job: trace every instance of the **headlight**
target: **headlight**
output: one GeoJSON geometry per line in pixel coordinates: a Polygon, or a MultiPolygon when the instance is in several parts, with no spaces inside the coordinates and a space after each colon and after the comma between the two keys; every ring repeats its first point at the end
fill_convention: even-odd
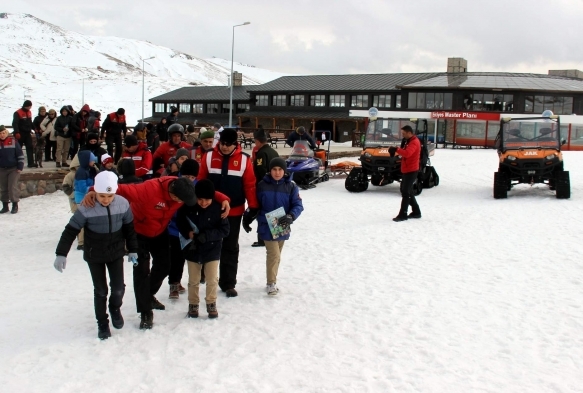
{"type": "Polygon", "coordinates": [[[552,154],[545,157],[548,161],[549,160],[554,159],[555,158],[555,154],[552,154]]]}
{"type": "Polygon", "coordinates": [[[508,157],[507,155],[507,159],[511,161],[515,161],[517,158],[514,156],[509,155],[508,157]]]}
{"type": "Polygon", "coordinates": [[[368,152],[365,152],[364,155],[365,158],[369,158],[373,156],[368,152]]]}

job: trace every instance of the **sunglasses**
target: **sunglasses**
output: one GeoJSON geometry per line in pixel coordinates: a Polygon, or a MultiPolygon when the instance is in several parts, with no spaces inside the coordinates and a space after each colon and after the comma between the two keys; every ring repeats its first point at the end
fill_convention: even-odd
{"type": "Polygon", "coordinates": [[[235,145],[236,143],[237,142],[231,143],[223,141],[220,141],[220,144],[223,146],[229,147],[235,145]]]}

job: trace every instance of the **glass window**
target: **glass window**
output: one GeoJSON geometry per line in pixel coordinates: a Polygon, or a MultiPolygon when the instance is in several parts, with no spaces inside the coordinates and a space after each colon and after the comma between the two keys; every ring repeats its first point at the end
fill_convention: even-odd
{"type": "Polygon", "coordinates": [[[222,104],[221,109],[221,113],[227,113],[227,115],[230,111],[229,112],[230,106],[230,104],[222,104]]]}
{"type": "Polygon", "coordinates": [[[193,104],[193,113],[203,113],[204,111],[204,104],[193,104]]]}
{"type": "Polygon", "coordinates": [[[513,95],[510,95],[506,94],[503,96],[502,109],[505,112],[513,112],[514,110],[513,95]]]}
{"type": "Polygon", "coordinates": [[[525,99],[525,113],[532,113],[534,110],[534,97],[532,96],[526,96],[525,99]]]}
{"type": "Polygon", "coordinates": [[[418,93],[417,95],[417,99],[416,108],[419,109],[424,109],[425,107],[425,94],[423,93],[418,93]]]}
{"type": "Polygon", "coordinates": [[[411,109],[416,109],[417,107],[417,93],[408,93],[408,108],[411,109]]]}
{"type": "Polygon", "coordinates": [[[310,106],[314,106],[321,107],[325,106],[325,95],[311,95],[310,98],[310,106]]]}
{"type": "Polygon", "coordinates": [[[373,106],[379,108],[390,108],[391,104],[391,96],[389,95],[377,95],[373,96],[373,106]]]}
{"type": "Polygon", "coordinates": [[[331,95],[329,96],[330,102],[329,106],[332,107],[345,107],[345,95],[331,95]]]}
{"type": "Polygon", "coordinates": [[[269,96],[267,95],[257,95],[256,98],[256,105],[259,106],[268,106],[269,104],[269,96]]]}
{"type": "Polygon", "coordinates": [[[305,96],[303,95],[291,95],[290,98],[290,105],[293,106],[304,106],[304,100],[305,96]]]}
{"type": "Polygon", "coordinates": [[[250,110],[250,104],[237,104],[236,111],[236,113],[242,113],[246,112],[250,110]]]}
{"type": "Polygon", "coordinates": [[[464,109],[468,110],[472,110],[473,108],[473,97],[471,94],[464,96],[464,109]]]}
{"type": "Polygon", "coordinates": [[[535,96],[534,103],[534,113],[539,113],[540,115],[543,111],[544,105],[544,101],[545,97],[543,96],[535,96]]]}
{"type": "Polygon", "coordinates": [[[453,105],[453,93],[444,93],[444,100],[443,109],[450,110],[452,109],[453,105]]]}
{"type": "Polygon", "coordinates": [[[426,93],[425,96],[425,100],[426,104],[425,108],[428,109],[434,109],[435,107],[435,93],[426,93]]]}
{"type": "Polygon", "coordinates": [[[486,121],[478,121],[458,120],[456,126],[456,136],[458,137],[476,139],[484,140],[486,136],[486,121]]]}
{"type": "Polygon", "coordinates": [[[564,101],[563,102],[563,114],[568,115],[573,114],[573,97],[563,97],[564,101]]]}
{"type": "Polygon", "coordinates": [[[473,94],[473,100],[472,109],[475,110],[484,110],[484,101],[483,94],[473,94]]]}
{"type": "Polygon", "coordinates": [[[188,103],[181,103],[179,107],[179,111],[182,113],[190,113],[191,111],[191,105],[188,103]]]}
{"type": "Polygon", "coordinates": [[[395,106],[395,108],[401,108],[401,95],[396,95],[395,106]]]}
{"type": "Polygon", "coordinates": [[[207,104],[207,113],[218,113],[219,107],[219,105],[217,104],[207,104]]]}
{"type": "Polygon", "coordinates": [[[175,107],[178,108],[178,104],[176,103],[167,103],[166,106],[168,112],[169,112],[171,107],[175,107]]]}
{"type": "Polygon", "coordinates": [[[286,106],[286,95],[274,95],[272,98],[272,105],[275,106],[286,106]]]}
{"type": "Polygon", "coordinates": [[[165,111],[165,104],[163,103],[155,103],[154,106],[154,112],[159,113],[164,113],[165,111]]]}
{"type": "Polygon", "coordinates": [[[367,108],[369,107],[368,100],[368,95],[355,95],[351,97],[351,106],[354,107],[362,107],[367,108]]]}
{"type": "Polygon", "coordinates": [[[443,109],[443,93],[435,93],[435,104],[434,109],[443,109]]]}

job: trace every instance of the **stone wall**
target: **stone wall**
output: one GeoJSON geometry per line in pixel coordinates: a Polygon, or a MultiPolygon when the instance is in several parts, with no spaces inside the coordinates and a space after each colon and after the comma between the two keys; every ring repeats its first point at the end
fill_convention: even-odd
{"type": "Polygon", "coordinates": [[[43,172],[39,171],[32,172],[28,172],[25,170],[21,175],[19,181],[20,197],[23,198],[29,197],[35,195],[43,195],[47,193],[51,193],[62,189],[62,182],[68,171],[55,171],[55,170],[43,172]]]}

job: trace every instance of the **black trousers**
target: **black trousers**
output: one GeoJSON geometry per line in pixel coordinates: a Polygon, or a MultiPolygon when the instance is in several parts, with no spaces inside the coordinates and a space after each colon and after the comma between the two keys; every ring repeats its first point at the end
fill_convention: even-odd
{"type": "Polygon", "coordinates": [[[170,258],[168,233],[166,231],[155,237],[147,237],[137,233],[138,247],[138,265],[134,267],[133,271],[134,289],[138,313],[151,311],[151,299],[159,290],[170,269],[170,258]],[[152,260],[151,270],[150,268],[150,255],[152,260]]]}
{"type": "Polygon", "coordinates": [[[81,145],[78,139],[75,138],[77,137],[73,137],[72,139],[71,137],[71,142],[69,151],[69,155],[70,159],[73,159],[78,152],[81,145]]]}
{"type": "Polygon", "coordinates": [[[33,151],[32,137],[30,133],[23,132],[25,133],[23,133],[18,134],[20,135],[20,139],[18,140],[19,144],[23,147],[25,147],[28,164],[29,167],[33,166],[35,163],[33,151]]]}
{"type": "Polygon", "coordinates": [[[419,213],[420,209],[415,197],[413,187],[417,178],[417,171],[404,174],[403,173],[400,189],[402,196],[401,206],[400,210],[399,215],[407,215],[408,207],[411,206],[414,213],[419,213]]]}
{"type": "Polygon", "coordinates": [[[51,141],[48,136],[44,139],[46,139],[45,152],[45,161],[56,161],[56,141],[51,141]]]}
{"type": "Polygon", "coordinates": [[[228,219],[230,226],[230,231],[228,236],[223,239],[219,269],[219,287],[224,291],[235,288],[237,281],[237,276],[239,252],[239,236],[242,219],[242,216],[229,216],[228,219]]]}
{"type": "Polygon", "coordinates": [[[168,277],[168,284],[180,283],[183,275],[185,260],[180,244],[179,237],[169,235],[170,255],[170,271],[168,277]]]}
{"type": "Polygon", "coordinates": [[[107,263],[88,263],[94,287],[94,305],[96,318],[98,323],[108,323],[107,302],[108,288],[106,274],[106,267],[109,274],[111,291],[109,299],[109,310],[115,310],[121,307],[123,298],[125,291],[123,264],[123,258],[116,261],[107,263]]]}
{"type": "Polygon", "coordinates": [[[120,135],[106,135],[105,141],[107,146],[107,151],[110,156],[114,158],[114,162],[116,165],[122,155],[123,149],[122,137],[120,133],[120,135]],[[114,143],[115,145],[115,154],[114,151],[114,143]]]}

